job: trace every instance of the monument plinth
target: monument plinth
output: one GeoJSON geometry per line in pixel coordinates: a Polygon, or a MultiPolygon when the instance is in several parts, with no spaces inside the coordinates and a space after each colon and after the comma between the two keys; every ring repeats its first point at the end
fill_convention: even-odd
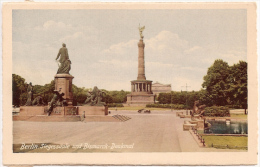
{"type": "Polygon", "coordinates": [[[142,31],[143,31],[145,27],[140,28],[139,26],[140,35],[140,39],[138,43],[138,73],[137,80],[135,80],[131,81],[131,94],[128,94],[127,97],[127,102],[125,102],[129,105],[134,105],[132,106],[139,105],[154,104],[155,100],[155,96],[152,91],[152,81],[148,80],[146,80],[145,73],[145,68],[144,53],[145,43],[143,42],[143,38],[142,31]]]}
{"type": "Polygon", "coordinates": [[[59,91],[64,94],[63,98],[65,99],[68,104],[68,105],[72,105],[73,100],[72,85],[72,80],[74,77],[72,75],[68,74],[56,74],[55,77],[55,90],[59,91]]]}

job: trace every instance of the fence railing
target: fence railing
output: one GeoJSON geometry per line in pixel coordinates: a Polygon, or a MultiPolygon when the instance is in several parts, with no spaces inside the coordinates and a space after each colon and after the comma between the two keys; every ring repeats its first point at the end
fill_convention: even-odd
{"type": "Polygon", "coordinates": [[[231,149],[248,149],[248,147],[246,146],[240,146],[226,145],[219,145],[211,143],[210,146],[211,147],[216,148],[231,149]]]}
{"type": "Polygon", "coordinates": [[[207,146],[205,145],[205,141],[202,137],[197,131],[197,128],[196,130],[193,126],[192,129],[193,133],[197,136],[199,141],[203,144],[203,147],[207,146]]]}
{"type": "Polygon", "coordinates": [[[196,130],[193,126],[192,129],[192,130],[194,134],[198,137],[198,139],[203,145],[204,147],[208,146],[207,147],[219,148],[228,149],[246,149],[247,151],[248,147],[249,146],[238,146],[234,145],[236,146],[232,145],[219,145],[211,143],[212,144],[206,145],[204,138],[203,137],[202,138],[203,134],[199,134],[197,130],[197,128],[196,130]]]}

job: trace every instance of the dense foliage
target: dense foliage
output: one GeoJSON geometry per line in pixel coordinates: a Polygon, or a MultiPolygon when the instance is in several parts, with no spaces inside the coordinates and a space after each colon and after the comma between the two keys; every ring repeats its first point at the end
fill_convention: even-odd
{"type": "Polygon", "coordinates": [[[228,64],[222,60],[216,60],[213,65],[209,68],[208,69],[207,75],[203,77],[204,81],[202,85],[204,89],[205,87],[207,92],[210,96],[210,99],[211,105],[221,105],[223,106],[228,104],[229,92],[228,93],[229,83],[229,77],[231,72],[228,64]]]}
{"type": "Polygon", "coordinates": [[[247,98],[248,94],[247,81],[248,76],[247,75],[247,63],[243,61],[240,61],[239,63],[232,66],[231,65],[231,70],[232,72],[229,79],[229,87],[228,92],[229,90],[231,104],[237,105],[241,105],[246,111],[247,107],[248,100],[247,98]]]}
{"type": "Polygon", "coordinates": [[[122,103],[108,103],[108,107],[124,107],[122,103]]]}
{"type": "Polygon", "coordinates": [[[104,90],[102,91],[106,92],[106,94],[104,98],[104,100],[107,104],[116,103],[125,103],[127,100],[127,94],[131,93],[130,92],[121,90],[122,91],[110,91],[104,90]]]}
{"type": "MultiPolygon", "coordinates": [[[[203,89],[199,91],[195,91],[189,92],[183,91],[179,92],[173,91],[170,93],[160,93],[158,97],[158,103],[160,104],[147,105],[147,107],[152,107],[171,108],[171,104],[174,109],[192,109],[195,100],[200,100],[200,104],[204,104],[209,107],[214,105],[219,106],[226,106],[230,108],[242,108],[247,109],[247,62],[242,61],[230,67],[227,63],[222,60],[215,60],[212,66],[208,68],[207,75],[204,76],[204,81],[202,84],[203,89]]],[[[26,101],[27,97],[27,89],[28,85],[25,81],[25,79],[18,75],[14,74],[12,76],[13,101],[13,105],[24,105],[26,101]]],[[[102,101],[106,102],[109,106],[114,107],[121,107],[123,102],[124,104],[127,99],[127,95],[131,92],[123,91],[113,91],[101,90],[105,92],[105,94],[102,101]]],[[[44,85],[34,85],[33,90],[33,94],[34,98],[39,95],[41,95],[45,104],[51,101],[55,84],[53,80],[49,83],[44,85]]],[[[83,104],[87,97],[87,92],[93,90],[90,88],[80,88],[73,84],[72,88],[74,100],[73,104],[78,105],[83,104]]]]}
{"type": "Polygon", "coordinates": [[[194,105],[194,101],[199,100],[202,104],[206,104],[208,103],[207,100],[206,92],[203,90],[199,91],[195,91],[189,92],[184,91],[180,92],[173,91],[170,93],[160,93],[158,97],[158,100],[159,104],[170,104],[183,105],[183,108],[188,109],[192,109],[193,105],[194,105]]]}
{"type": "Polygon", "coordinates": [[[147,104],[146,107],[153,108],[165,108],[180,109],[184,109],[185,107],[185,105],[181,104],[147,104]]]}
{"type": "Polygon", "coordinates": [[[206,107],[205,109],[204,116],[213,117],[228,117],[230,116],[230,112],[228,107],[220,106],[214,106],[210,107],[206,107]]]}
{"type": "Polygon", "coordinates": [[[26,96],[25,97],[26,99],[27,95],[28,94],[23,94],[26,92],[27,88],[27,82],[26,84],[25,79],[18,75],[14,74],[12,74],[12,91],[13,97],[12,101],[13,105],[19,106],[22,101],[22,97],[26,96]]]}
{"type": "Polygon", "coordinates": [[[200,104],[204,104],[207,106],[214,106],[212,105],[221,106],[226,106],[230,108],[242,108],[247,109],[247,62],[242,61],[230,67],[227,63],[222,60],[216,60],[212,66],[208,70],[207,75],[204,76],[204,81],[202,85],[204,89],[199,90],[201,91],[183,92],[177,92],[173,91],[170,93],[159,93],[158,100],[159,104],[180,104],[185,105],[185,108],[192,109],[195,100],[199,100],[200,104]]]}
{"type": "Polygon", "coordinates": [[[234,66],[229,66],[227,63],[222,60],[215,60],[214,64],[209,68],[206,76],[204,76],[204,81],[202,85],[205,89],[207,93],[208,98],[209,106],[214,105],[222,105],[222,106],[226,105],[241,106],[238,108],[244,108],[246,114],[247,104],[247,63],[243,61],[239,61],[239,63],[232,65],[234,66]]]}
{"type": "MultiPolygon", "coordinates": [[[[27,89],[28,85],[25,81],[25,79],[18,75],[14,74],[12,75],[13,79],[13,85],[12,83],[13,94],[13,105],[19,106],[25,104],[27,99],[27,89]]],[[[130,93],[131,92],[123,91],[124,90],[118,91],[111,91],[103,90],[106,94],[102,101],[106,102],[108,104],[112,107],[120,107],[124,106],[120,103],[125,103],[127,98],[126,95],[130,93]]],[[[34,85],[33,88],[33,97],[42,96],[43,98],[43,102],[46,104],[51,101],[51,100],[53,96],[53,91],[55,88],[55,84],[53,79],[49,84],[41,85],[34,85]]],[[[83,104],[87,97],[87,92],[93,90],[90,88],[83,88],[85,87],[80,88],[73,84],[72,86],[73,98],[74,98],[73,105],[79,105],[83,104]]]]}

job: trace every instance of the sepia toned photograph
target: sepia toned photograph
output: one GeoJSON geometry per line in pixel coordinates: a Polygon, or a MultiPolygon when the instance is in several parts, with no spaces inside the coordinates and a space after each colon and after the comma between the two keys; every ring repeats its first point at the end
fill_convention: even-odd
{"type": "MultiPolygon", "coordinates": [[[[9,20],[3,20],[3,57],[8,59],[4,60],[3,94],[7,93],[3,112],[7,113],[5,130],[9,129],[5,136],[9,136],[5,163],[12,164],[9,157],[27,157],[31,155],[39,159],[42,155],[50,157],[55,156],[65,158],[57,161],[53,159],[52,164],[63,164],[69,162],[65,155],[95,157],[91,160],[72,160],[70,164],[132,164],[133,157],[125,161],[110,160],[109,156],[122,157],[145,155],[150,153],[159,154],[157,161],[147,157],[136,164],[184,164],[195,165],[195,161],[201,164],[230,164],[233,158],[241,156],[244,163],[236,162],[242,164],[255,164],[257,160],[257,88],[256,54],[256,20],[255,13],[256,4],[252,3],[214,5],[192,7],[192,5],[156,4],[92,4],[72,5],[55,3],[51,8],[47,3],[41,6],[14,4],[4,5],[3,16],[10,16],[9,20]],[[217,163],[211,156],[208,160],[209,153],[221,157],[231,155],[229,160],[217,163]],[[183,157],[179,153],[187,154],[187,163],[183,160],[174,161],[172,157],[183,157]],[[104,154],[108,159],[103,162],[95,161],[104,154]],[[249,155],[253,156],[246,160],[249,155]]],[[[17,159],[17,163],[24,164],[25,160],[17,159]]],[[[46,164],[42,160],[38,164],[46,164]]]]}

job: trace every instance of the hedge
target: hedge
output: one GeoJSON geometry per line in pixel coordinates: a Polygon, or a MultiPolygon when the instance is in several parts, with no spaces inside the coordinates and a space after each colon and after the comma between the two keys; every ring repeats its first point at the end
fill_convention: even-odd
{"type": "Polygon", "coordinates": [[[228,107],[230,109],[239,109],[243,108],[242,105],[227,105],[224,107],[228,107]]]}
{"type": "Polygon", "coordinates": [[[109,107],[124,107],[122,103],[111,103],[107,104],[108,106],[109,107]]]}
{"type": "Polygon", "coordinates": [[[173,109],[185,109],[185,105],[181,104],[147,104],[146,107],[151,108],[171,108],[171,105],[173,109]]]}
{"type": "Polygon", "coordinates": [[[225,116],[229,117],[230,115],[230,111],[228,107],[224,106],[214,106],[210,107],[206,107],[205,109],[204,116],[213,117],[227,117],[225,116]]]}

